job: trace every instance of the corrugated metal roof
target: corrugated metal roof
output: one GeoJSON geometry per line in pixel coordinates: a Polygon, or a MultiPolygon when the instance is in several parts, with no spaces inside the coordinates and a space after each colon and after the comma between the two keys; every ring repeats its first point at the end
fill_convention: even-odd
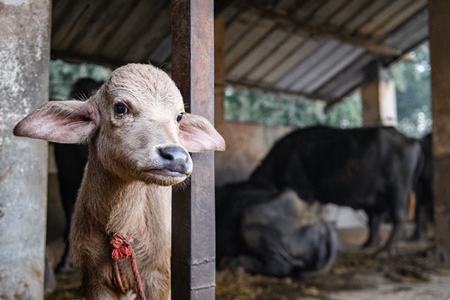
{"type": "MultiPolygon", "coordinates": [[[[216,11],[223,11],[225,18],[225,33],[224,42],[227,83],[275,92],[303,95],[333,101],[345,95],[357,87],[364,78],[364,67],[376,58],[388,65],[423,42],[428,38],[427,0],[263,0],[259,1],[245,0],[216,0],[216,11]]],[[[171,2],[163,0],[140,0],[120,1],[116,0],[80,1],[53,0],[52,38],[51,45],[53,58],[93,62],[115,66],[130,62],[150,62],[169,71],[171,66],[171,2]]]]}

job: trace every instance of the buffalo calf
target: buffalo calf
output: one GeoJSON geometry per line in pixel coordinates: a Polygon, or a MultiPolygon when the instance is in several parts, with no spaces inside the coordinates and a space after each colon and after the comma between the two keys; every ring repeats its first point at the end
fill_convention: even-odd
{"type": "Polygon", "coordinates": [[[77,264],[81,267],[83,285],[87,299],[131,299],[137,290],[130,261],[113,261],[111,241],[115,236],[127,236],[134,240],[132,244],[147,299],[167,299],[170,294],[171,214],[171,186],[185,180],[192,173],[193,165],[189,152],[225,149],[225,142],[209,122],[203,117],[186,113],[181,95],[175,84],[166,73],[150,65],[131,64],[115,69],[108,81],[87,101],[52,101],[36,109],[14,127],[14,135],[43,139],[59,143],[89,143],[89,157],[73,214],[70,236],[71,251],[77,264]]]}

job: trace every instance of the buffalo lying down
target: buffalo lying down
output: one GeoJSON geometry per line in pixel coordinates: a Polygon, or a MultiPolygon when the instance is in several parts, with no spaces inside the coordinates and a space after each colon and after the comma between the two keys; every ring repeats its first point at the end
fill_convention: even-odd
{"type": "Polygon", "coordinates": [[[392,233],[384,249],[391,249],[400,234],[399,228],[406,218],[407,202],[415,182],[417,175],[421,169],[423,160],[419,144],[416,140],[410,139],[399,133],[394,128],[364,128],[343,130],[323,127],[313,127],[292,132],[277,142],[250,177],[249,182],[254,185],[262,187],[269,187],[280,191],[286,188],[290,188],[297,192],[298,196],[306,201],[318,201],[324,203],[331,202],[337,204],[365,210],[369,220],[370,233],[365,246],[373,246],[379,244],[379,226],[380,216],[385,212],[389,212],[393,225],[392,233]]]}
{"type": "Polygon", "coordinates": [[[291,189],[280,193],[263,189],[256,189],[244,183],[238,183],[216,189],[217,229],[217,255],[219,263],[225,257],[233,257],[235,263],[250,272],[282,277],[305,277],[328,269],[334,262],[340,247],[339,241],[334,227],[316,216],[307,215],[305,205],[291,189]]]}

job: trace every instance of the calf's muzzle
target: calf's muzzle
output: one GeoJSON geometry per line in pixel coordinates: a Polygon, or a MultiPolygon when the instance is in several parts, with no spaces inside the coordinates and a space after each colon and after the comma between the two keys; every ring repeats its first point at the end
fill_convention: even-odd
{"type": "Polygon", "coordinates": [[[161,158],[163,167],[169,171],[176,172],[189,175],[192,171],[193,166],[191,158],[189,154],[186,150],[181,147],[177,146],[168,146],[170,147],[159,148],[158,151],[161,158]]]}

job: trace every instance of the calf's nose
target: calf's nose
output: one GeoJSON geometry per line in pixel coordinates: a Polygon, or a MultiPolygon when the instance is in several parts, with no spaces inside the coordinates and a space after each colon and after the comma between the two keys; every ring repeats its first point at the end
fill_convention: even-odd
{"type": "Polygon", "coordinates": [[[181,147],[177,146],[168,146],[170,147],[159,148],[159,155],[161,156],[163,165],[168,170],[181,173],[190,173],[192,170],[192,161],[189,155],[186,150],[181,147]]]}

